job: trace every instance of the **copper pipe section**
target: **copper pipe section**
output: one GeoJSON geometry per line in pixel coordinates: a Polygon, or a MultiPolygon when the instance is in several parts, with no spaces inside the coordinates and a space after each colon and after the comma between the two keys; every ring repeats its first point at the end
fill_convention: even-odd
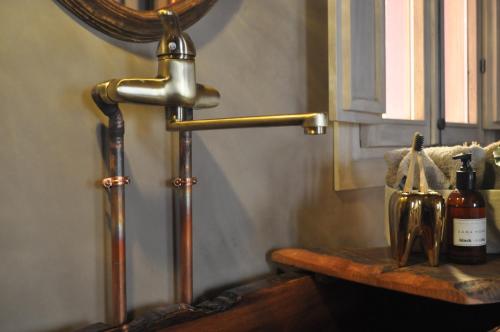
{"type": "MultiPolygon", "coordinates": [[[[126,297],[126,263],[125,240],[125,204],[124,185],[114,186],[108,189],[109,193],[111,218],[111,234],[112,238],[111,242],[112,280],[112,323],[118,325],[125,323],[127,310],[126,297]]],[[[123,176],[124,165],[123,150],[123,137],[112,137],[112,133],[110,136],[109,159],[109,167],[110,173],[114,176],[123,176]]],[[[111,127],[111,118],[110,120],[110,129],[111,127]]]]}
{"type": "Polygon", "coordinates": [[[121,325],[126,323],[127,317],[126,286],[126,261],[125,238],[125,196],[124,185],[128,182],[128,178],[124,176],[124,123],[121,111],[117,105],[105,104],[94,89],[91,94],[96,104],[109,119],[108,131],[109,159],[108,164],[109,178],[103,179],[103,184],[107,191],[110,203],[111,229],[111,262],[112,266],[111,277],[111,323],[114,325],[121,325]]]}
{"type": "MultiPolygon", "coordinates": [[[[192,186],[185,185],[178,190],[179,200],[179,214],[181,222],[180,227],[180,256],[181,260],[180,273],[181,283],[180,287],[181,291],[180,298],[183,303],[191,304],[193,300],[193,295],[192,244],[192,186]]],[[[192,135],[191,131],[184,131],[179,133],[179,177],[185,179],[190,179],[192,176],[192,135]]],[[[192,120],[192,109],[183,109],[183,119],[188,120],[192,120]]]]}
{"type": "MultiPolygon", "coordinates": [[[[192,185],[196,183],[196,179],[192,177],[192,135],[191,131],[183,131],[179,133],[179,171],[179,176],[174,184],[175,190],[174,192],[176,204],[179,229],[178,258],[179,276],[179,290],[180,300],[182,303],[191,304],[193,300],[193,274],[192,251],[192,185]]],[[[179,107],[166,109],[170,118],[174,115],[178,118],[188,121],[192,120],[193,116],[193,109],[179,107]]]]}

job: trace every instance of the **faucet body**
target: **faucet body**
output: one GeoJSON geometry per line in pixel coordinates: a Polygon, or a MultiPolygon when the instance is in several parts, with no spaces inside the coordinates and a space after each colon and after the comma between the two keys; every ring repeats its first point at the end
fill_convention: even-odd
{"type": "MultiPolygon", "coordinates": [[[[157,52],[158,60],[158,74],[156,78],[132,78],[114,79],[97,84],[92,91],[92,95],[98,107],[108,116],[111,105],[115,106],[119,103],[134,103],[165,106],[167,117],[167,131],[178,131],[179,139],[179,176],[172,181],[175,189],[175,215],[179,218],[177,258],[177,266],[179,285],[179,297],[181,302],[191,304],[193,299],[192,290],[192,187],[196,182],[196,178],[191,175],[192,165],[191,151],[192,143],[191,131],[198,130],[257,127],[284,126],[302,126],[306,135],[324,134],[329,121],[324,113],[285,114],[281,115],[224,118],[204,120],[193,120],[193,109],[211,108],[217,106],[220,98],[219,92],[215,89],[196,82],[195,65],[195,47],[189,36],[180,29],[177,15],[173,12],[161,9],[158,13],[164,26],[165,32],[159,44],[157,52]]],[[[112,235],[112,246],[120,247],[120,252],[125,252],[124,245],[124,220],[125,212],[123,202],[123,184],[128,183],[128,178],[124,181],[122,160],[123,154],[122,144],[118,150],[119,158],[111,158],[109,168],[121,171],[113,179],[117,181],[119,186],[114,190],[117,210],[110,222],[123,232],[112,235]]],[[[125,294],[125,258],[121,256],[112,276],[112,283],[121,285],[115,294],[118,300],[112,302],[118,305],[111,310],[115,313],[114,321],[121,325],[125,324],[126,311],[125,294]]]]}
{"type": "Polygon", "coordinates": [[[173,59],[164,57],[159,59],[158,66],[158,74],[157,78],[134,78],[114,79],[101,83],[96,86],[96,90],[102,101],[108,104],[125,103],[133,103],[168,106],[179,106],[189,108],[207,108],[217,106],[220,96],[217,90],[207,86],[196,83],[195,68],[195,64],[194,59],[173,59]]]}

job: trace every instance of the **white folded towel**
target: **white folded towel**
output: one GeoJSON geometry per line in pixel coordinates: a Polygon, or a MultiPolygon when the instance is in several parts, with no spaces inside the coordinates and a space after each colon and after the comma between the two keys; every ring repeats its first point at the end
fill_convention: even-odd
{"type": "MultiPolygon", "coordinates": [[[[481,188],[483,184],[487,151],[491,151],[491,160],[494,148],[489,146],[490,150],[482,149],[477,143],[470,146],[432,147],[423,149],[423,157],[425,171],[429,187],[433,189],[445,189],[454,188],[456,181],[456,171],[460,166],[460,161],[451,159],[453,156],[462,153],[472,153],[471,165],[476,172],[476,187],[481,188]]],[[[397,188],[408,172],[409,162],[409,148],[391,150],[384,155],[388,168],[386,176],[386,184],[391,187],[397,188]]],[[[418,177],[415,177],[413,186],[418,187],[418,177]]],[[[500,179],[500,171],[498,166],[493,169],[498,173],[498,178],[500,179]]],[[[494,144],[496,144],[500,145],[500,141],[494,144]]],[[[500,181],[499,179],[498,184],[500,187],[500,181]]]]}

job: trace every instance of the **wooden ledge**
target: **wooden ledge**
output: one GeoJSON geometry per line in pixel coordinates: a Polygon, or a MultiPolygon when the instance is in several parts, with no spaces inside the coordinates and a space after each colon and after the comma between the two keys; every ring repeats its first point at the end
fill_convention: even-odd
{"type": "Polygon", "coordinates": [[[342,249],[326,254],[303,249],[289,248],[273,251],[270,258],[276,263],[368,285],[449,302],[466,305],[500,303],[500,255],[490,255],[486,264],[473,266],[469,265],[457,265],[444,262],[438,267],[430,267],[423,258],[417,261],[413,261],[411,266],[398,268],[391,258],[388,248],[354,249],[342,249]]]}
{"type": "Polygon", "coordinates": [[[100,323],[85,327],[77,332],[154,332],[211,332],[219,332],[284,331],[292,332],[311,331],[333,331],[333,317],[327,302],[322,296],[331,292],[329,285],[317,284],[311,276],[292,273],[275,275],[225,291],[215,298],[193,306],[185,304],[178,304],[155,308],[138,317],[124,326],[113,327],[100,323]]]}

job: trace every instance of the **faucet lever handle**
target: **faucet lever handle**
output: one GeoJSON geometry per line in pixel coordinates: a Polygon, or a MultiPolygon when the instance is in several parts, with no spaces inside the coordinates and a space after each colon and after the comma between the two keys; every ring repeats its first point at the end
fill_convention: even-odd
{"type": "Polygon", "coordinates": [[[158,57],[166,56],[170,58],[176,58],[181,59],[194,58],[196,54],[194,44],[188,34],[182,32],[180,25],[179,16],[174,11],[166,9],[160,9],[158,13],[164,29],[164,34],[158,46],[157,53],[158,57]]]}
{"type": "Polygon", "coordinates": [[[178,15],[174,11],[166,9],[160,9],[158,12],[165,33],[172,33],[176,35],[181,35],[182,33],[180,26],[179,19],[178,15]]]}

